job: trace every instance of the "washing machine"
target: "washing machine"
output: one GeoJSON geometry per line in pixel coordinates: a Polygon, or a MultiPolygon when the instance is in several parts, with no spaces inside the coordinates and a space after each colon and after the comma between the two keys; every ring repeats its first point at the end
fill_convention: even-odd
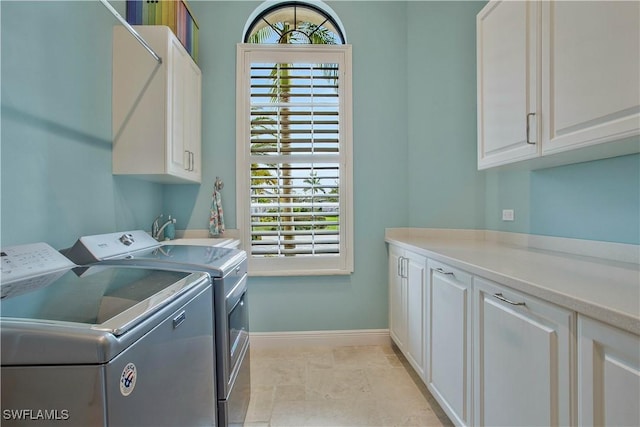
{"type": "Polygon", "coordinates": [[[245,251],[226,247],[183,245],[172,245],[170,241],[159,243],[143,230],[134,230],[80,237],[72,247],[60,251],[75,263],[93,268],[104,266],[135,266],[143,268],[165,269],[175,271],[202,272],[211,276],[213,285],[213,297],[215,342],[218,409],[218,427],[239,427],[243,426],[251,396],[250,381],[249,299],[247,281],[247,257],[245,251]]]}
{"type": "Polygon", "coordinates": [[[46,243],[38,243],[1,249],[2,274],[0,282],[1,420],[2,427],[43,425],[84,426],[216,426],[216,408],[215,371],[212,366],[214,333],[212,326],[212,288],[209,274],[158,270],[146,268],[110,267],[77,270],[77,266],[46,243]]]}

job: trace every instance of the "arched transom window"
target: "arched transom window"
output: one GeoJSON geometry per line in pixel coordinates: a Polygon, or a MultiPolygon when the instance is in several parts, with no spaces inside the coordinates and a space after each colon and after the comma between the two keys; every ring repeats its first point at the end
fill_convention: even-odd
{"type": "Polygon", "coordinates": [[[268,2],[256,11],[257,15],[250,22],[244,33],[244,43],[270,44],[345,44],[346,42],[341,24],[331,9],[324,5],[317,2],[289,1],[282,2],[268,2]]]}

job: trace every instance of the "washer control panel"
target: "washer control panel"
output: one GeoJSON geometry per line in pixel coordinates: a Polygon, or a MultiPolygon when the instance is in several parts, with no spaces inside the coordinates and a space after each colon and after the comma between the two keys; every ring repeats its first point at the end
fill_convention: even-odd
{"type": "Polygon", "coordinates": [[[76,265],[49,245],[45,243],[34,243],[4,248],[0,251],[1,267],[1,297],[4,298],[8,296],[20,294],[49,284],[53,276],[57,277],[76,265]]]}

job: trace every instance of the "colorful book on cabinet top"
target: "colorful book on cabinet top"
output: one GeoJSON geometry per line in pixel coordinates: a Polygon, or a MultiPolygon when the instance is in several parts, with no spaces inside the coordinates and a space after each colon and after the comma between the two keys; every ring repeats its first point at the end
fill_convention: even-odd
{"type": "Polygon", "coordinates": [[[199,40],[199,28],[192,11],[186,1],[182,0],[126,0],[126,18],[128,23],[132,25],[165,25],[169,27],[192,57],[196,63],[198,62],[199,40]]]}

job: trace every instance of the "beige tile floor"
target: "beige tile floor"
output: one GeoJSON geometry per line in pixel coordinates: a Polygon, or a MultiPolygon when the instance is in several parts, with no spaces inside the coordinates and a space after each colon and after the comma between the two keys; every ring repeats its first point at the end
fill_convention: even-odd
{"type": "Polygon", "coordinates": [[[390,426],[448,426],[452,424],[403,357],[392,346],[360,346],[356,347],[308,347],[277,349],[251,349],[252,391],[251,401],[244,427],[266,427],[293,426],[297,427],[320,426],[342,427],[355,426],[385,427],[390,426]]]}

